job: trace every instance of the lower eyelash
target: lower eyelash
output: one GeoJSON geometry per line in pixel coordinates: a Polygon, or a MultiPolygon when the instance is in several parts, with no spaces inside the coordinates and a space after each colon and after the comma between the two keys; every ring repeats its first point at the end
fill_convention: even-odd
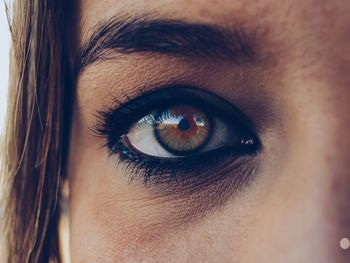
{"type": "Polygon", "coordinates": [[[219,168],[223,169],[228,166],[233,169],[243,164],[245,157],[255,155],[258,153],[258,149],[255,145],[250,147],[246,145],[220,149],[204,153],[186,157],[178,158],[165,158],[151,157],[135,151],[124,145],[124,143],[120,141],[115,148],[113,146],[113,153],[119,153],[119,162],[130,175],[129,181],[131,182],[138,178],[143,178],[144,186],[151,182],[156,184],[161,183],[169,183],[173,182],[180,183],[192,179],[203,182],[210,180],[217,180],[218,178],[215,179],[215,173],[218,173],[219,168]]]}

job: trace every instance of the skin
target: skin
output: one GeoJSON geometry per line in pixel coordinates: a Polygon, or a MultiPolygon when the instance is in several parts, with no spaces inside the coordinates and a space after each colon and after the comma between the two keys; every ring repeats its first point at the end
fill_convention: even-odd
{"type": "Polygon", "coordinates": [[[248,31],[257,32],[259,51],[263,58],[259,65],[252,67],[242,67],[221,61],[180,58],[156,54],[134,54],[120,56],[110,60],[89,65],[78,77],[70,149],[69,175],[70,239],[70,251],[72,262],[226,262],[344,263],[350,261],[350,249],[342,251],[338,242],[344,237],[350,238],[350,176],[349,171],[350,139],[349,135],[350,123],[350,2],[345,0],[324,1],[308,0],[283,1],[261,0],[251,1],[239,0],[159,1],[81,0],[78,5],[77,47],[81,46],[90,34],[94,25],[103,19],[115,16],[149,16],[164,19],[176,19],[188,22],[210,23],[221,26],[240,24],[248,31]],[[103,146],[105,139],[94,136],[89,129],[96,121],[95,112],[107,105],[111,105],[111,94],[120,100],[138,95],[140,85],[147,90],[155,83],[162,83],[174,79],[188,81],[217,94],[240,108],[256,125],[264,148],[257,158],[259,168],[250,184],[228,198],[225,203],[210,209],[197,196],[210,196],[214,190],[207,190],[198,195],[187,197],[161,195],[156,185],[144,187],[141,180],[128,183],[129,172],[118,167],[116,155],[109,156],[108,150],[103,146]]]}

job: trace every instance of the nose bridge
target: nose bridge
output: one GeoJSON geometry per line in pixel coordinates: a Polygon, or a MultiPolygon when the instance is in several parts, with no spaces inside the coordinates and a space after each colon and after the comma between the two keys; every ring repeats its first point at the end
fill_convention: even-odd
{"type": "MultiPolygon", "coordinates": [[[[293,85],[293,97],[298,103],[293,105],[297,114],[301,115],[297,125],[301,125],[300,131],[301,135],[297,138],[303,140],[302,136],[306,136],[305,143],[309,149],[305,149],[305,157],[313,160],[307,162],[310,167],[309,171],[318,174],[315,178],[321,178],[325,186],[322,193],[324,200],[324,211],[338,238],[345,237],[350,238],[350,73],[350,18],[347,14],[350,9],[350,2],[336,1],[331,5],[321,4],[306,8],[303,13],[298,14],[302,25],[297,26],[301,41],[291,48],[298,54],[292,66],[293,78],[288,78],[293,85]]],[[[348,254],[347,262],[350,262],[350,248],[348,254]]]]}
{"type": "MultiPolygon", "coordinates": [[[[318,226],[319,237],[322,247],[320,253],[325,252],[334,263],[350,263],[350,249],[343,250],[339,243],[342,238],[350,238],[350,97],[350,75],[345,73],[350,71],[350,61],[333,53],[326,58],[315,49],[306,45],[300,48],[307,49],[308,58],[302,57],[290,64],[290,69],[287,73],[286,84],[289,88],[285,108],[287,115],[288,129],[291,135],[289,147],[296,158],[293,165],[298,173],[295,180],[303,182],[303,192],[308,200],[302,201],[309,211],[314,210],[309,214],[317,215],[317,222],[312,223],[318,226]],[[302,67],[305,60],[318,62],[308,64],[302,67]],[[317,56],[321,59],[316,60],[317,56]]],[[[335,48],[329,46],[330,50],[335,48]]],[[[328,52],[323,48],[324,53],[328,52]]]]}
{"type": "Polygon", "coordinates": [[[300,173],[299,180],[305,181],[305,195],[309,200],[305,202],[307,208],[314,211],[316,218],[314,224],[318,226],[319,235],[314,232],[320,239],[321,251],[336,263],[350,263],[350,249],[343,250],[339,243],[342,238],[350,238],[350,132],[350,103],[347,99],[349,91],[343,88],[333,86],[334,82],[319,77],[314,80],[303,78],[305,85],[298,86],[304,90],[296,92],[299,100],[303,100],[299,105],[308,105],[303,107],[294,106],[296,110],[295,114],[300,116],[292,125],[297,126],[293,142],[299,145],[295,151],[299,165],[297,169],[300,173]],[[306,93],[305,90],[306,86],[310,87],[306,93]]]}
{"type": "Polygon", "coordinates": [[[337,63],[333,60],[323,65],[328,67],[324,69],[320,68],[321,75],[309,76],[311,87],[305,94],[309,99],[309,106],[299,113],[308,115],[304,120],[308,123],[305,128],[306,135],[310,149],[306,150],[305,157],[311,160],[307,162],[312,176],[315,180],[322,180],[322,190],[320,202],[322,201],[320,215],[324,224],[324,231],[327,232],[326,237],[325,244],[329,249],[331,256],[336,263],[350,262],[350,249],[344,250],[341,248],[339,243],[342,238],[346,238],[350,239],[350,134],[350,89],[346,86],[350,81],[350,77],[340,74],[336,67],[337,63]]]}

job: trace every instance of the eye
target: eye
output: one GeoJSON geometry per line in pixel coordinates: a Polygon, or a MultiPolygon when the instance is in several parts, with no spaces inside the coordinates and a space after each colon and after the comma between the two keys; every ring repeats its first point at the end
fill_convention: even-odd
{"type": "Polygon", "coordinates": [[[246,138],[243,138],[241,128],[230,120],[226,120],[215,115],[215,112],[208,111],[192,105],[186,104],[179,104],[157,111],[152,112],[142,118],[133,125],[125,136],[124,141],[136,150],[141,153],[156,157],[183,157],[194,154],[214,150],[223,147],[252,143],[252,141],[248,142],[246,138]]]}
{"type": "Polygon", "coordinates": [[[254,131],[254,125],[240,110],[222,98],[210,93],[196,88],[175,86],[177,87],[160,88],[156,91],[146,94],[120,105],[116,108],[108,108],[98,112],[99,121],[94,129],[95,133],[106,138],[106,144],[112,155],[118,154],[119,163],[125,163],[132,179],[143,173],[145,183],[153,178],[157,181],[177,181],[180,174],[182,178],[200,177],[209,178],[213,172],[218,176],[231,166],[231,172],[250,170],[238,168],[238,164],[248,157],[255,157],[261,146],[260,142],[254,131]]]}

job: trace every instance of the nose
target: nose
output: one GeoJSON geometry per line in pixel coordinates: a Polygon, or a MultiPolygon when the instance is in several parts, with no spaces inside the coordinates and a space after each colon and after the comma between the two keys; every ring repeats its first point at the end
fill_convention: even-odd
{"type": "MultiPolygon", "coordinates": [[[[340,70],[335,70],[337,63],[333,62],[333,66],[319,69],[320,73],[315,75],[303,73],[299,76],[300,82],[294,93],[295,103],[292,107],[294,112],[292,115],[294,120],[290,122],[290,130],[294,129],[291,150],[296,161],[294,171],[298,173],[296,177],[304,184],[304,192],[307,199],[304,209],[310,211],[300,214],[301,218],[305,217],[307,223],[306,213],[313,216],[314,223],[309,225],[309,229],[304,229],[314,236],[315,247],[308,253],[314,253],[319,262],[350,263],[350,249],[346,245],[350,237],[350,125],[350,79],[348,75],[340,74],[340,70]]],[[[346,67],[350,68],[350,64],[346,67]]]]}
{"type": "Polygon", "coordinates": [[[349,116],[350,110],[350,100],[343,100],[348,97],[345,90],[342,98],[340,94],[338,98],[328,102],[329,108],[328,114],[324,113],[325,123],[330,123],[325,131],[323,150],[320,154],[321,167],[323,167],[324,175],[323,175],[326,188],[324,190],[324,215],[330,227],[330,247],[334,254],[335,262],[350,262],[350,249],[345,246],[340,245],[350,239],[350,136],[349,138],[350,120],[349,116]]]}

